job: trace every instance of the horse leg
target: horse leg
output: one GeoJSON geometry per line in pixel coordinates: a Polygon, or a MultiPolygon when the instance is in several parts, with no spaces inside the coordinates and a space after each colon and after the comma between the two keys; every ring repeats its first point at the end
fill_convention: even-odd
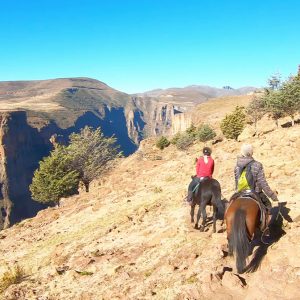
{"type": "Polygon", "coordinates": [[[197,215],[197,220],[195,225],[195,229],[198,229],[198,226],[201,215],[201,207],[199,204],[199,207],[197,215]]]}
{"type": "Polygon", "coordinates": [[[194,203],[192,203],[191,208],[190,214],[191,216],[191,223],[194,223],[194,213],[196,204],[194,203]]]}
{"type": "Polygon", "coordinates": [[[213,208],[213,233],[216,233],[216,227],[217,213],[217,209],[214,205],[213,208]]]}
{"type": "Polygon", "coordinates": [[[207,217],[206,210],[206,206],[203,204],[201,204],[202,218],[203,218],[202,223],[202,225],[200,227],[200,231],[203,232],[205,227],[207,217]]]}

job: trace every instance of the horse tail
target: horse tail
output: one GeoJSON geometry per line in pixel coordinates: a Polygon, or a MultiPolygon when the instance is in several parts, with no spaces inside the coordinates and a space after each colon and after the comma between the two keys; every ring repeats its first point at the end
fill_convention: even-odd
{"type": "Polygon", "coordinates": [[[215,188],[212,189],[212,203],[216,203],[215,204],[218,210],[219,214],[223,216],[225,211],[224,203],[221,200],[222,195],[221,194],[221,188],[219,183],[217,181],[217,184],[215,184],[215,188]]]}
{"type": "Polygon", "coordinates": [[[217,208],[220,214],[223,215],[224,215],[225,210],[224,203],[222,203],[221,199],[221,195],[222,194],[218,195],[218,198],[217,196],[215,200],[216,202],[217,208]]]}
{"type": "Polygon", "coordinates": [[[243,273],[245,269],[246,265],[246,259],[249,255],[250,245],[247,234],[246,221],[246,214],[244,210],[238,209],[235,214],[231,233],[231,247],[232,247],[236,257],[236,265],[238,273],[243,273]]]}

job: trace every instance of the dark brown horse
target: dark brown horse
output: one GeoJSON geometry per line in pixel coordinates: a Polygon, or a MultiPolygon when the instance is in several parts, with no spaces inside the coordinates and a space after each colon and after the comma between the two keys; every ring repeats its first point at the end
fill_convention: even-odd
{"type": "Polygon", "coordinates": [[[234,199],[226,211],[224,218],[226,223],[229,254],[230,255],[234,254],[236,258],[236,265],[238,273],[244,273],[246,266],[246,260],[251,251],[250,243],[254,236],[256,229],[259,228],[260,220],[260,209],[258,204],[252,199],[248,197],[241,196],[234,199]]]}
{"type": "Polygon", "coordinates": [[[191,222],[194,223],[194,214],[196,203],[199,207],[197,215],[197,220],[195,226],[196,229],[200,228],[200,231],[204,231],[205,226],[207,217],[206,210],[206,205],[213,205],[213,232],[216,233],[216,228],[217,212],[224,214],[224,208],[223,204],[221,200],[221,190],[220,183],[215,179],[210,178],[206,178],[201,181],[200,186],[193,198],[191,206],[191,222]],[[201,215],[202,212],[202,224],[199,228],[198,226],[201,215]]]}

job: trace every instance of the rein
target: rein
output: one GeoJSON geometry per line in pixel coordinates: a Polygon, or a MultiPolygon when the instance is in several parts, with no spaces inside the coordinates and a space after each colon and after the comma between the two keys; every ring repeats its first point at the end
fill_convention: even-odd
{"type": "MultiPolygon", "coordinates": [[[[280,210],[281,207],[279,201],[278,203],[278,212],[276,216],[275,221],[277,221],[280,215],[283,219],[284,218],[280,210]]],[[[267,229],[268,231],[269,227],[268,225],[264,230],[261,237],[261,242],[266,245],[270,245],[271,243],[264,242],[263,239],[264,235],[267,229]]]]}

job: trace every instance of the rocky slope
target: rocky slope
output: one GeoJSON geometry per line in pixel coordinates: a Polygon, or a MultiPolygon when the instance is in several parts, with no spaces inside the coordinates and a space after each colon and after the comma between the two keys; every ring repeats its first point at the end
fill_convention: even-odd
{"type": "MultiPolygon", "coordinates": [[[[293,222],[283,221],[285,234],[279,241],[268,248],[260,267],[255,273],[236,275],[233,258],[225,256],[226,234],[219,220],[217,227],[218,233],[212,234],[211,226],[204,234],[195,230],[189,220],[189,208],[182,200],[186,192],[186,187],[190,180],[190,175],[194,173],[194,161],[204,144],[196,143],[188,151],[182,152],[171,146],[162,151],[155,148],[153,139],[144,140],[136,153],[118,162],[111,174],[94,182],[90,192],[62,200],[60,207],[46,209],[38,213],[37,217],[29,219],[1,232],[0,249],[0,273],[5,272],[8,267],[20,266],[24,268],[26,275],[20,284],[10,286],[3,294],[4,299],[94,299],[258,299],[298,299],[300,284],[300,246],[298,242],[300,235],[300,194],[299,125],[289,128],[266,128],[265,122],[258,125],[260,135],[253,137],[243,133],[254,146],[256,158],[264,164],[266,176],[272,188],[278,189],[280,201],[288,203],[284,212],[288,212],[293,222]]],[[[213,146],[213,154],[216,163],[215,178],[220,181],[223,195],[228,199],[233,192],[233,168],[241,143],[226,140],[213,146]]]]}
{"type": "Polygon", "coordinates": [[[174,115],[173,120],[171,125],[171,129],[169,133],[174,134],[178,132],[186,130],[192,123],[198,125],[202,123],[206,123],[210,125],[219,133],[220,133],[219,125],[221,121],[226,115],[230,113],[234,110],[236,106],[242,106],[247,107],[253,95],[240,95],[238,96],[226,96],[217,98],[213,98],[206,102],[202,103],[183,113],[174,115]]]}

